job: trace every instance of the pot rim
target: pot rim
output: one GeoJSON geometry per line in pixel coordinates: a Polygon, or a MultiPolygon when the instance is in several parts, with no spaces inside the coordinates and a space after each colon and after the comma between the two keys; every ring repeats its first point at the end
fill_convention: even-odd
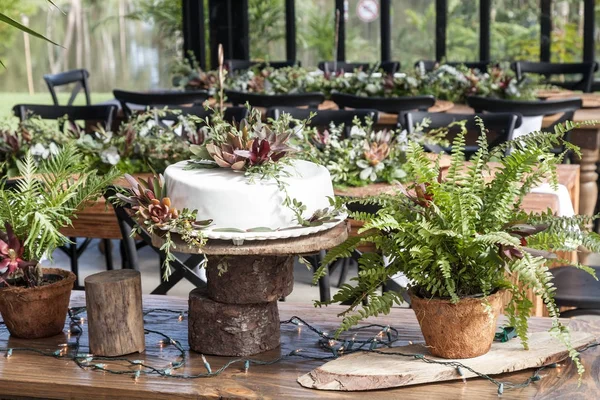
{"type": "MultiPolygon", "coordinates": [[[[486,298],[495,298],[505,293],[507,289],[495,288],[491,293],[486,296],[484,294],[480,294],[465,296],[459,296],[459,302],[468,301],[478,301],[482,300],[486,298]]],[[[449,303],[455,305],[459,303],[452,303],[450,297],[432,297],[428,298],[424,297],[418,295],[414,289],[418,287],[415,286],[408,289],[408,293],[410,297],[412,303],[412,300],[419,300],[427,302],[434,301],[440,303],[449,303]]]]}
{"type": "Polygon", "coordinates": [[[59,275],[62,279],[47,285],[32,287],[32,288],[20,286],[8,286],[0,287],[0,292],[16,294],[27,292],[28,293],[33,293],[37,291],[42,291],[49,290],[49,288],[54,288],[61,287],[67,285],[72,286],[75,281],[77,277],[72,271],[56,268],[48,267],[50,268],[42,268],[44,275],[59,275]]]}

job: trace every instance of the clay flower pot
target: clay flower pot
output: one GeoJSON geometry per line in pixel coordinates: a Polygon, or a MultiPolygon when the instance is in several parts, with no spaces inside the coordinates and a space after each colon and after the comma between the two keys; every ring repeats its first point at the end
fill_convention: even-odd
{"type": "Polygon", "coordinates": [[[473,358],[487,353],[491,347],[495,335],[497,319],[502,307],[503,291],[499,291],[487,297],[491,309],[491,314],[484,309],[482,297],[461,298],[459,302],[453,305],[450,300],[440,299],[423,299],[410,290],[411,304],[419,323],[429,351],[432,355],[444,358],[453,359],[473,358]]]}
{"type": "Polygon", "coordinates": [[[55,282],[42,286],[31,288],[14,286],[0,288],[0,313],[11,335],[22,338],[31,339],[50,337],[61,333],[64,327],[69,304],[71,291],[76,277],[72,272],[54,268],[43,268],[44,278],[59,279],[55,282]]]}

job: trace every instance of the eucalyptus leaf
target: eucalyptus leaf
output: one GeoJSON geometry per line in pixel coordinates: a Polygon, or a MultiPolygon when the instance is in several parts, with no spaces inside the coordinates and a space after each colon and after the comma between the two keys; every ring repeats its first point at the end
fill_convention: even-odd
{"type": "Polygon", "coordinates": [[[241,229],[235,228],[216,228],[211,230],[213,231],[211,232],[222,232],[239,233],[246,233],[246,231],[241,229]]]}

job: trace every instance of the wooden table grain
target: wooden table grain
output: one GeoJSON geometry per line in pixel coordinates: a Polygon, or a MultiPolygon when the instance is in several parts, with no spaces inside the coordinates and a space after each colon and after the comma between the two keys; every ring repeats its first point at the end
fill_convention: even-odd
{"type": "MultiPolygon", "coordinates": [[[[247,373],[243,372],[243,363],[235,365],[219,376],[189,380],[143,376],[136,382],[131,377],[81,369],[70,361],[41,356],[36,354],[14,351],[11,358],[0,357],[0,398],[107,399],[330,399],[336,398],[351,399],[498,399],[496,386],[482,379],[469,379],[466,385],[459,381],[367,392],[339,393],[302,388],[296,381],[299,377],[325,362],[293,358],[268,366],[252,365],[247,373]]],[[[558,368],[543,370],[542,380],[522,389],[506,389],[501,399],[597,398],[599,387],[600,349],[594,348],[583,353],[582,358],[586,371],[581,384],[578,388],[576,370],[570,361],[563,361],[558,368]]],[[[331,332],[339,326],[340,320],[336,315],[343,309],[339,305],[316,310],[312,305],[280,302],[279,307],[282,320],[298,316],[321,329],[331,332]]],[[[300,332],[293,325],[282,325],[282,347],[253,357],[267,362],[301,347],[304,354],[325,355],[319,347],[315,336],[305,326],[300,332]]],[[[398,345],[424,341],[412,310],[396,308],[388,315],[375,318],[368,322],[388,324],[399,329],[400,339],[398,345]]],[[[184,349],[188,350],[187,337],[187,319],[179,321],[176,314],[153,313],[146,316],[146,328],[161,331],[181,342],[184,349]]],[[[165,368],[179,353],[171,346],[159,347],[157,335],[148,334],[146,353],[130,355],[130,359],[140,359],[165,368]]],[[[57,345],[66,341],[64,336],[34,341],[9,338],[4,328],[0,337],[0,347],[31,347],[47,350],[57,350],[57,345]]],[[[146,295],[144,299],[144,309],[164,308],[178,310],[187,310],[187,300],[183,298],[146,295]]],[[[189,362],[183,369],[176,370],[175,374],[207,372],[198,353],[188,352],[189,362]]],[[[600,331],[600,323],[573,320],[570,324],[572,329],[596,333],[600,331]]],[[[533,374],[531,370],[499,375],[500,381],[522,382],[533,374]]],[[[530,324],[531,331],[542,331],[552,326],[548,318],[531,318],[530,324]]],[[[214,371],[226,363],[230,358],[212,356],[207,358],[214,371]]],[[[71,306],[86,305],[83,292],[73,292],[71,306]]],[[[378,329],[359,334],[359,337],[369,338],[378,333],[378,329]]],[[[81,351],[86,353],[87,339],[85,324],[81,351]]],[[[107,361],[107,367],[122,369],[122,365],[107,361]]]]}

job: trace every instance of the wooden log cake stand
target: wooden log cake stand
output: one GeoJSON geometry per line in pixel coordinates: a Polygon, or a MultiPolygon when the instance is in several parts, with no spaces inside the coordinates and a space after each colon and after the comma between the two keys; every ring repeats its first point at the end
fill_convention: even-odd
{"type": "Polygon", "coordinates": [[[137,352],[143,352],[145,348],[145,336],[142,305],[141,272],[127,269],[107,271],[88,276],[85,280],[86,304],[89,332],[89,344],[92,354],[100,356],[119,356],[137,352]]]}
{"type": "MultiPolygon", "coordinates": [[[[277,301],[282,297],[289,295],[293,289],[293,277],[294,255],[311,254],[334,247],[346,240],[348,235],[348,224],[344,222],[329,230],[302,237],[276,240],[254,241],[245,241],[243,245],[235,246],[231,241],[211,240],[202,248],[189,247],[179,239],[175,240],[177,252],[196,254],[204,253],[207,257],[207,288],[199,288],[192,291],[189,297],[189,311],[188,332],[190,349],[205,354],[224,356],[246,356],[256,354],[276,348],[280,343],[280,323],[277,301]]],[[[153,235],[153,246],[160,247],[164,241],[158,236],[153,235]]]]}

